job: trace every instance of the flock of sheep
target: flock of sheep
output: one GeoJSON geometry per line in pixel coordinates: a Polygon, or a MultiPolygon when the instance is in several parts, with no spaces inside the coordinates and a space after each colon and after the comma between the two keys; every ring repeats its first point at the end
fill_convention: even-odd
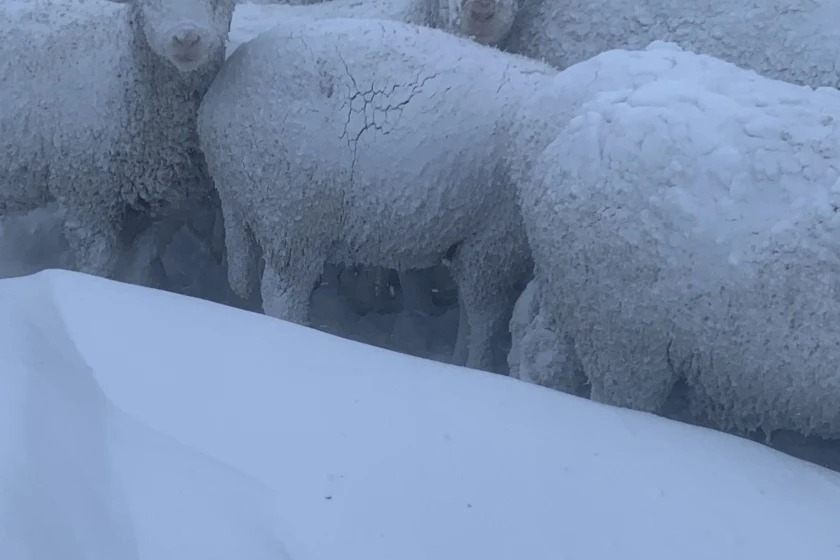
{"type": "MultiPolygon", "coordinates": [[[[838,58],[840,4],[834,0],[331,0],[309,5],[243,4],[236,9],[260,34],[232,25],[235,0],[3,0],[0,15],[0,216],[57,203],[63,214],[63,229],[76,270],[112,278],[121,253],[158,223],[187,224],[226,265],[230,287],[243,298],[259,292],[265,313],[306,325],[310,319],[310,294],[325,266],[336,263],[398,270],[408,287],[422,269],[445,264],[457,286],[461,314],[454,361],[489,371],[506,359],[512,376],[632,409],[660,412],[677,383],[685,385],[693,413],[733,433],[788,431],[840,438],[840,213],[840,64],[838,58]],[[510,335],[510,353],[499,355],[510,335]]],[[[174,227],[154,229],[158,255],[170,241],[174,227]]]]}

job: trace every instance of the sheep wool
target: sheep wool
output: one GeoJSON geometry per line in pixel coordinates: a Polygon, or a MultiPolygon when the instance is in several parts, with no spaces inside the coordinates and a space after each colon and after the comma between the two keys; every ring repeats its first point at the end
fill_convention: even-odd
{"type": "Polygon", "coordinates": [[[199,147],[195,122],[199,101],[223,62],[225,43],[233,10],[233,0],[128,0],[121,2],[94,0],[8,0],[0,4],[0,135],[0,213],[30,210],[54,199],[65,213],[64,232],[78,270],[104,276],[112,275],[128,213],[156,216],[180,205],[193,189],[201,189],[204,162],[199,147]]]}
{"type": "MultiPolygon", "coordinates": [[[[686,381],[695,413],[730,431],[784,430],[840,438],[840,305],[840,127],[840,92],[832,88],[812,88],[769,79],[715,58],[658,43],[643,51],[609,51],[560,73],[541,101],[544,108],[553,91],[557,106],[582,98],[575,115],[527,170],[519,185],[522,211],[534,260],[536,306],[541,317],[531,328],[554,328],[554,354],[565,353],[581,363],[595,400],[656,413],[678,379],[686,381]]],[[[555,384],[569,383],[576,370],[559,367],[553,372],[555,384]]],[[[516,360],[537,360],[521,351],[516,360]]],[[[530,328],[517,326],[522,337],[530,328]]]]}
{"type": "MultiPolygon", "coordinates": [[[[300,20],[284,22],[235,50],[208,91],[199,112],[199,136],[222,203],[232,288],[244,297],[259,284],[266,313],[298,323],[308,322],[310,289],[326,262],[385,266],[399,270],[432,266],[448,255],[468,324],[467,365],[491,370],[498,338],[505,336],[515,295],[513,287],[530,269],[530,256],[515,198],[501,159],[512,117],[522,100],[557,72],[545,64],[508,54],[438,30],[391,21],[358,19],[300,20]],[[260,283],[253,264],[260,247],[267,263],[260,283]]],[[[466,337],[464,324],[458,337],[466,337]]]]}

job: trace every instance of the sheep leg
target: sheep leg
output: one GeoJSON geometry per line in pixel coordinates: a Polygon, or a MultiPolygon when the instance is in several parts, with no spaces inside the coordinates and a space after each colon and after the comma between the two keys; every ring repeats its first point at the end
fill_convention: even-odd
{"type": "Polygon", "coordinates": [[[106,278],[112,278],[116,269],[117,259],[119,211],[106,205],[93,205],[81,207],[62,201],[61,205],[65,209],[64,234],[77,271],[106,278]]]}
{"type": "Polygon", "coordinates": [[[581,396],[588,396],[588,388],[582,365],[576,354],[574,340],[565,327],[564,321],[550,315],[548,309],[543,309],[539,301],[541,296],[536,281],[532,281],[526,288],[517,302],[510,324],[512,343],[508,358],[510,376],[557,390],[581,396]]]}
{"type": "Polygon", "coordinates": [[[503,351],[508,333],[508,326],[517,294],[516,286],[527,274],[527,259],[522,257],[529,254],[523,238],[523,243],[512,242],[510,238],[500,239],[507,232],[495,232],[494,238],[478,239],[463,244],[451,262],[451,268],[458,287],[458,295],[463,321],[459,323],[458,336],[467,347],[466,367],[501,373],[507,362],[503,351]],[[502,269],[490,269],[487,263],[502,263],[502,269]]]}
{"type": "Polygon", "coordinates": [[[248,299],[254,292],[259,284],[258,272],[259,256],[259,248],[253,235],[245,222],[230,204],[223,201],[221,206],[224,225],[225,242],[227,261],[227,274],[229,283],[234,293],[243,299],[248,299]]]}
{"type": "Polygon", "coordinates": [[[265,314],[277,318],[301,325],[309,325],[310,300],[313,287],[317,281],[324,264],[324,259],[303,259],[288,266],[278,267],[276,258],[267,258],[263,273],[261,285],[262,305],[265,314]]]}
{"type": "Polygon", "coordinates": [[[193,210],[185,217],[184,222],[187,227],[203,244],[217,263],[222,263],[224,258],[224,246],[223,217],[217,192],[211,191],[200,197],[196,197],[195,203],[191,205],[193,210]]]}
{"type": "MultiPolygon", "coordinates": [[[[466,307],[459,302],[459,317],[453,356],[453,363],[457,365],[465,365],[467,361],[469,332],[469,327],[466,307]]],[[[459,301],[461,296],[459,290],[459,301]]]]}

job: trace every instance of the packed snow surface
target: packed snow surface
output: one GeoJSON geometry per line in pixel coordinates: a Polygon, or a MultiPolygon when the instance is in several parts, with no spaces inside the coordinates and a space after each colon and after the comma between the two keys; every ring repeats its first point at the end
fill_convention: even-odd
{"type": "MultiPolygon", "coordinates": [[[[4,281],[0,290],[0,496],[0,558],[7,560],[130,560],[232,559],[289,560],[282,540],[279,496],[264,484],[139,422],[110,402],[103,393],[87,360],[76,345],[74,329],[64,320],[54,287],[67,274],[41,274],[18,281],[4,281]]],[[[75,276],[86,284],[87,277],[75,276]]]]}
{"type": "Polygon", "coordinates": [[[440,364],[363,345],[260,315],[194,299],[69,272],[50,271],[0,282],[0,473],[0,559],[121,558],[223,558],[276,558],[353,560],[544,559],[824,559],[840,557],[840,475],[732,436],[578,398],[497,375],[440,364]]]}

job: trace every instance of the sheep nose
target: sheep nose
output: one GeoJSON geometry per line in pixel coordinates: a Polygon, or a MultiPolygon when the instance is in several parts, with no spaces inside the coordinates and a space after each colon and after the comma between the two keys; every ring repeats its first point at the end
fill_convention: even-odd
{"type": "Polygon", "coordinates": [[[189,29],[174,34],[172,39],[174,44],[178,47],[187,49],[193,47],[199,43],[201,38],[199,34],[194,30],[189,29]]]}

